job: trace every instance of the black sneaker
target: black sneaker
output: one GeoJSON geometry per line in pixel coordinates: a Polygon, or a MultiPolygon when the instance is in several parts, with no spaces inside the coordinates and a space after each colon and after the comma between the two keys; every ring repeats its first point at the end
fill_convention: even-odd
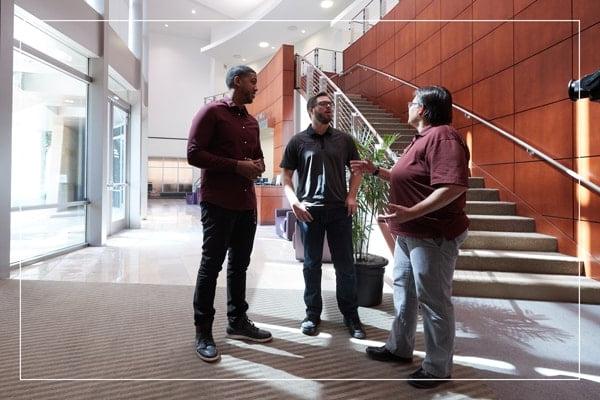
{"type": "Polygon", "coordinates": [[[228,337],[234,339],[240,339],[258,342],[268,342],[272,340],[272,336],[270,332],[260,329],[254,325],[254,323],[245,316],[244,317],[240,317],[234,320],[230,319],[226,331],[228,337]]]}
{"type": "Polygon", "coordinates": [[[197,335],[195,341],[195,350],[198,357],[207,362],[214,362],[220,360],[220,355],[212,336],[209,332],[208,334],[197,335]]]}
{"type": "Polygon", "coordinates": [[[408,376],[409,380],[408,379],[407,383],[416,388],[423,389],[427,389],[434,388],[442,384],[447,382],[451,377],[450,375],[446,377],[440,378],[426,372],[423,368],[419,368],[418,370],[408,376]]]}
{"type": "Polygon", "coordinates": [[[349,334],[354,338],[359,339],[366,339],[366,334],[362,325],[358,317],[354,318],[344,318],[344,323],[348,329],[349,334]]]}
{"type": "Polygon", "coordinates": [[[307,317],[302,321],[301,326],[301,332],[306,335],[310,336],[314,336],[318,334],[318,327],[320,323],[321,322],[319,318],[309,317],[307,317]]]}
{"type": "Polygon", "coordinates": [[[404,357],[398,356],[390,352],[384,345],[380,347],[368,346],[366,349],[366,353],[368,357],[374,360],[386,362],[395,362],[404,363],[409,364],[407,363],[412,363],[413,359],[412,357],[404,357]]]}

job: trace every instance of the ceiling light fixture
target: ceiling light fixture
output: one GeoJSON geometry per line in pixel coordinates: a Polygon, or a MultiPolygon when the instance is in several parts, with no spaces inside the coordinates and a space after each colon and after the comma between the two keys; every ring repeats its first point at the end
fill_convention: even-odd
{"type": "Polygon", "coordinates": [[[275,47],[276,46],[271,46],[271,50],[272,48],[274,51],[275,47]]]}
{"type": "Polygon", "coordinates": [[[241,57],[241,55],[239,54],[235,54],[234,53],[233,58],[238,59],[242,58],[241,57]]]}
{"type": "Polygon", "coordinates": [[[286,28],[291,31],[296,31],[298,29],[297,26],[293,25],[289,26],[286,28]]]}
{"type": "Polygon", "coordinates": [[[245,58],[243,58],[242,61],[244,61],[244,62],[248,60],[245,58]]]}
{"type": "Polygon", "coordinates": [[[264,41],[263,41],[259,43],[259,47],[264,48],[265,48],[269,47],[269,43],[264,41]]]}
{"type": "Polygon", "coordinates": [[[327,9],[332,7],[334,3],[332,0],[322,0],[320,4],[321,8],[327,9]]]}
{"type": "Polygon", "coordinates": [[[168,24],[164,24],[164,27],[167,28],[170,26],[168,24]]]}
{"type": "Polygon", "coordinates": [[[194,9],[192,9],[191,12],[192,14],[196,14],[196,10],[194,9]]]}
{"type": "Polygon", "coordinates": [[[301,32],[303,34],[307,33],[306,32],[306,30],[302,29],[301,32]]]}

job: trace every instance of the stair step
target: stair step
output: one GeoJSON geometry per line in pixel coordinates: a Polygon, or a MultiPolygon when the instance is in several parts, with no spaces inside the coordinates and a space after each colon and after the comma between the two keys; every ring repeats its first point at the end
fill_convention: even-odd
{"type": "Polygon", "coordinates": [[[578,302],[581,292],[581,303],[594,304],[600,304],[600,283],[589,278],[569,275],[555,275],[484,271],[461,271],[457,270],[454,275],[453,290],[453,296],[498,298],[551,301],[558,302],[578,302]]]}
{"type": "Polygon", "coordinates": [[[366,112],[361,111],[361,112],[365,118],[369,119],[370,118],[394,118],[393,114],[383,111],[364,111],[366,112]]]}
{"type": "Polygon", "coordinates": [[[467,238],[463,244],[462,249],[520,250],[529,251],[542,251],[553,252],[557,251],[557,238],[550,236],[532,232],[506,232],[484,231],[470,230],[467,238]]]}
{"type": "Polygon", "coordinates": [[[535,220],[532,218],[510,215],[509,216],[503,215],[468,214],[470,222],[469,228],[478,231],[493,231],[516,232],[535,232],[535,220]]]}
{"type": "Polygon", "coordinates": [[[469,188],[485,188],[485,181],[483,177],[469,177],[469,188]]]}
{"type": "Polygon", "coordinates": [[[468,270],[512,272],[537,273],[573,275],[577,275],[583,272],[578,259],[561,253],[551,252],[519,251],[472,249],[461,249],[455,269],[468,270]]]}
{"type": "Polygon", "coordinates": [[[512,202],[494,201],[471,201],[467,200],[465,212],[469,214],[498,215],[516,215],[516,204],[512,202]]]}
{"type": "Polygon", "coordinates": [[[497,189],[479,188],[467,189],[466,199],[469,201],[499,201],[499,192],[497,189]]]}

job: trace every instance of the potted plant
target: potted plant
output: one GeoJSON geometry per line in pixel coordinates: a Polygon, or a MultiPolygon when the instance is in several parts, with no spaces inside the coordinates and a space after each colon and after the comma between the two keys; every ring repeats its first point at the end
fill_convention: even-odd
{"type": "MultiPolygon", "coordinates": [[[[373,225],[378,214],[383,213],[388,202],[389,190],[389,183],[369,174],[364,174],[357,197],[358,208],[353,218],[353,242],[357,281],[357,301],[359,306],[373,306],[378,305],[382,302],[383,278],[388,260],[383,257],[368,253],[373,225]]],[[[357,138],[356,144],[361,159],[367,159],[384,168],[390,168],[393,163],[387,152],[396,139],[397,135],[384,135],[381,144],[370,131],[366,129],[357,138]]]]}

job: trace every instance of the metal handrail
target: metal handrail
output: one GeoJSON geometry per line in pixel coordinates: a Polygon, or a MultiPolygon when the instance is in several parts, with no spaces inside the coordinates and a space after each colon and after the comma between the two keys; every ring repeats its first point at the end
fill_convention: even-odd
{"type": "MultiPolygon", "coordinates": [[[[462,112],[467,116],[476,120],[502,135],[506,138],[517,144],[526,150],[528,154],[535,155],[562,173],[570,177],[582,186],[595,193],[600,195],[600,187],[592,182],[587,180],[576,172],[564,166],[546,154],[513,135],[472,112],[459,105],[453,104],[454,108],[462,112]]],[[[383,71],[358,63],[347,70],[339,74],[340,77],[349,73],[356,68],[361,68],[364,70],[369,70],[416,89],[419,87],[401,78],[400,79],[383,71]]]]}
{"type": "MultiPolygon", "coordinates": [[[[335,110],[334,114],[333,127],[347,131],[353,136],[360,140],[365,133],[365,128],[375,139],[378,144],[383,144],[383,140],[374,128],[354,104],[332,80],[322,71],[317,68],[305,58],[296,54],[296,63],[297,69],[296,82],[296,86],[307,98],[321,92],[326,92],[331,96],[334,101],[335,110]],[[347,112],[350,111],[349,117],[350,121],[345,120],[340,114],[345,107],[347,112]]],[[[389,158],[394,162],[397,158],[396,154],[389,148],[385,150],[389,158]]]]}
{"type": "Polygon", "coordinates": [[[332,62],[333,71],[325,71],[327,72],[332,72],[336,74],[338,73],[338,61],[341,61],[341,70],[343,67],[343,52],[338,50],[329,49],[325,48],[317,47],[304,54],[303,57],[308,60],[310,55],[312,54],[313,65],[317,66],[320,69],[324,71],[327,69],[324,66],[325,63],[319,63],[319,57],[322,52],[327,53],[333,53],[332,62]],[[339,53],[339,58],[337,57],[339,53]]]}

